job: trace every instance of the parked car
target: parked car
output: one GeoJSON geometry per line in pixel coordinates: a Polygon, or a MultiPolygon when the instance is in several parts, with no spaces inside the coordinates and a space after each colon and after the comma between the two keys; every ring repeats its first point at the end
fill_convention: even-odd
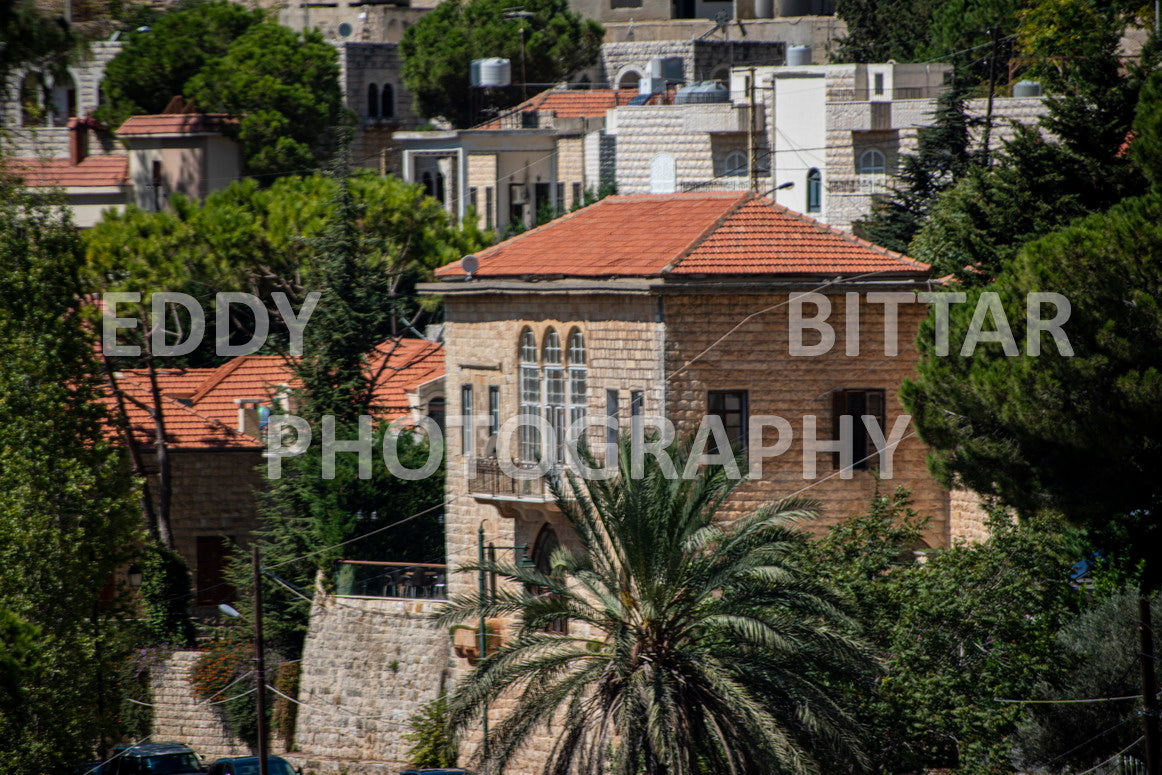
{"type": "MultiPolygon", "coordinates": [[[[208,775],[259,775],[259,759],[256,755],[248,757],[233,757],[218,759],[209,768],[208,775]]],[[[301,775],[301,772],[297,773],[288,762],[277,756],[267,756],[267,775],[301,775]]]]}
{"type": "Polygon", "coordinates": [[[189,775],[205,773],[205,768],[197,754],[187,745],[176,743],[147,743],[133,746],[125,750],[123,754],[110,762],[104,771],[110,775],[189,775]]]}

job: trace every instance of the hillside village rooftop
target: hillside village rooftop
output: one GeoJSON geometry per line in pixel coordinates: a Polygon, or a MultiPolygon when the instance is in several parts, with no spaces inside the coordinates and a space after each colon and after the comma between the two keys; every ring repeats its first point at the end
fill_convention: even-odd
{"type": "Polygon", "coordinates": [[[656,195],[612,196],[477,253],[478,268],[469,276],[461,261],[436,272],[440,283],[427,285],[425,289],[446,293],[469,292],[497,280],[544,281],[572,278],[598,279],[657,278],[668,283],[699,280],[825,278],[924,284],[931,278],[929,265],[872,244],[797,213],[754,193],[715,192],[656,195]]]}

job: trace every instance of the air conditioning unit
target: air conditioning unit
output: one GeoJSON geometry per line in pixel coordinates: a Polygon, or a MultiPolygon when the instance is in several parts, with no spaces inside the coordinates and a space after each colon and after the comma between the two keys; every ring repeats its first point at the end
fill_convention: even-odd
{"type": "Polygon", "coordinates": [[[513,204],[526,204],[529,199],[528,191],[527,187],[521,184],[514,184],[510,186],[510,202],[513,204]]]}

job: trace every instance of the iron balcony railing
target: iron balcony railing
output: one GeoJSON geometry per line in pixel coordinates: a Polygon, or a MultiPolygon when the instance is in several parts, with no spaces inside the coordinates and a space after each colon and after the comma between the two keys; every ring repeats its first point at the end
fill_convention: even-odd
{"type": "Polygon", "coordinates": [[[447,566],[443,564],[372,561],[341,560],[337,569],[336,590],[338,595],[415,599],[447,599],[447,566]]]}
{"type": "MultiPolygon", "coordinates": [[[[475,473],[469,478],[469,489],[470,493],[504,497],[538,499],[552,499],[552,494],[548,484],[548,479],[554,472],[528,479],[513,477],[504,472],[497,457],[487,457],[475,459],[475,473]]],[[[528,470],[531,474],[537,466],[531,463],[514,462],[515,468],[528,470]]]]}

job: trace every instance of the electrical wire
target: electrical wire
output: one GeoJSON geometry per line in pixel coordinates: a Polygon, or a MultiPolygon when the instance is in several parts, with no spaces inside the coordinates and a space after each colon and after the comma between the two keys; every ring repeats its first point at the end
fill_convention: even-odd
{"type": "Polygon", "coordinates": [[[294,703],[297,705],[315,710],[319,712],[342,716],[346,718],[351,718],[384,721],[399,726],[410,728],[410,722],[400,721],[391,717],[362,715],[336,709],[325,708],[309,704],[287,695],[278,690],[272,686],[267,685],[267,689],[286,700],[294,703]]]}

